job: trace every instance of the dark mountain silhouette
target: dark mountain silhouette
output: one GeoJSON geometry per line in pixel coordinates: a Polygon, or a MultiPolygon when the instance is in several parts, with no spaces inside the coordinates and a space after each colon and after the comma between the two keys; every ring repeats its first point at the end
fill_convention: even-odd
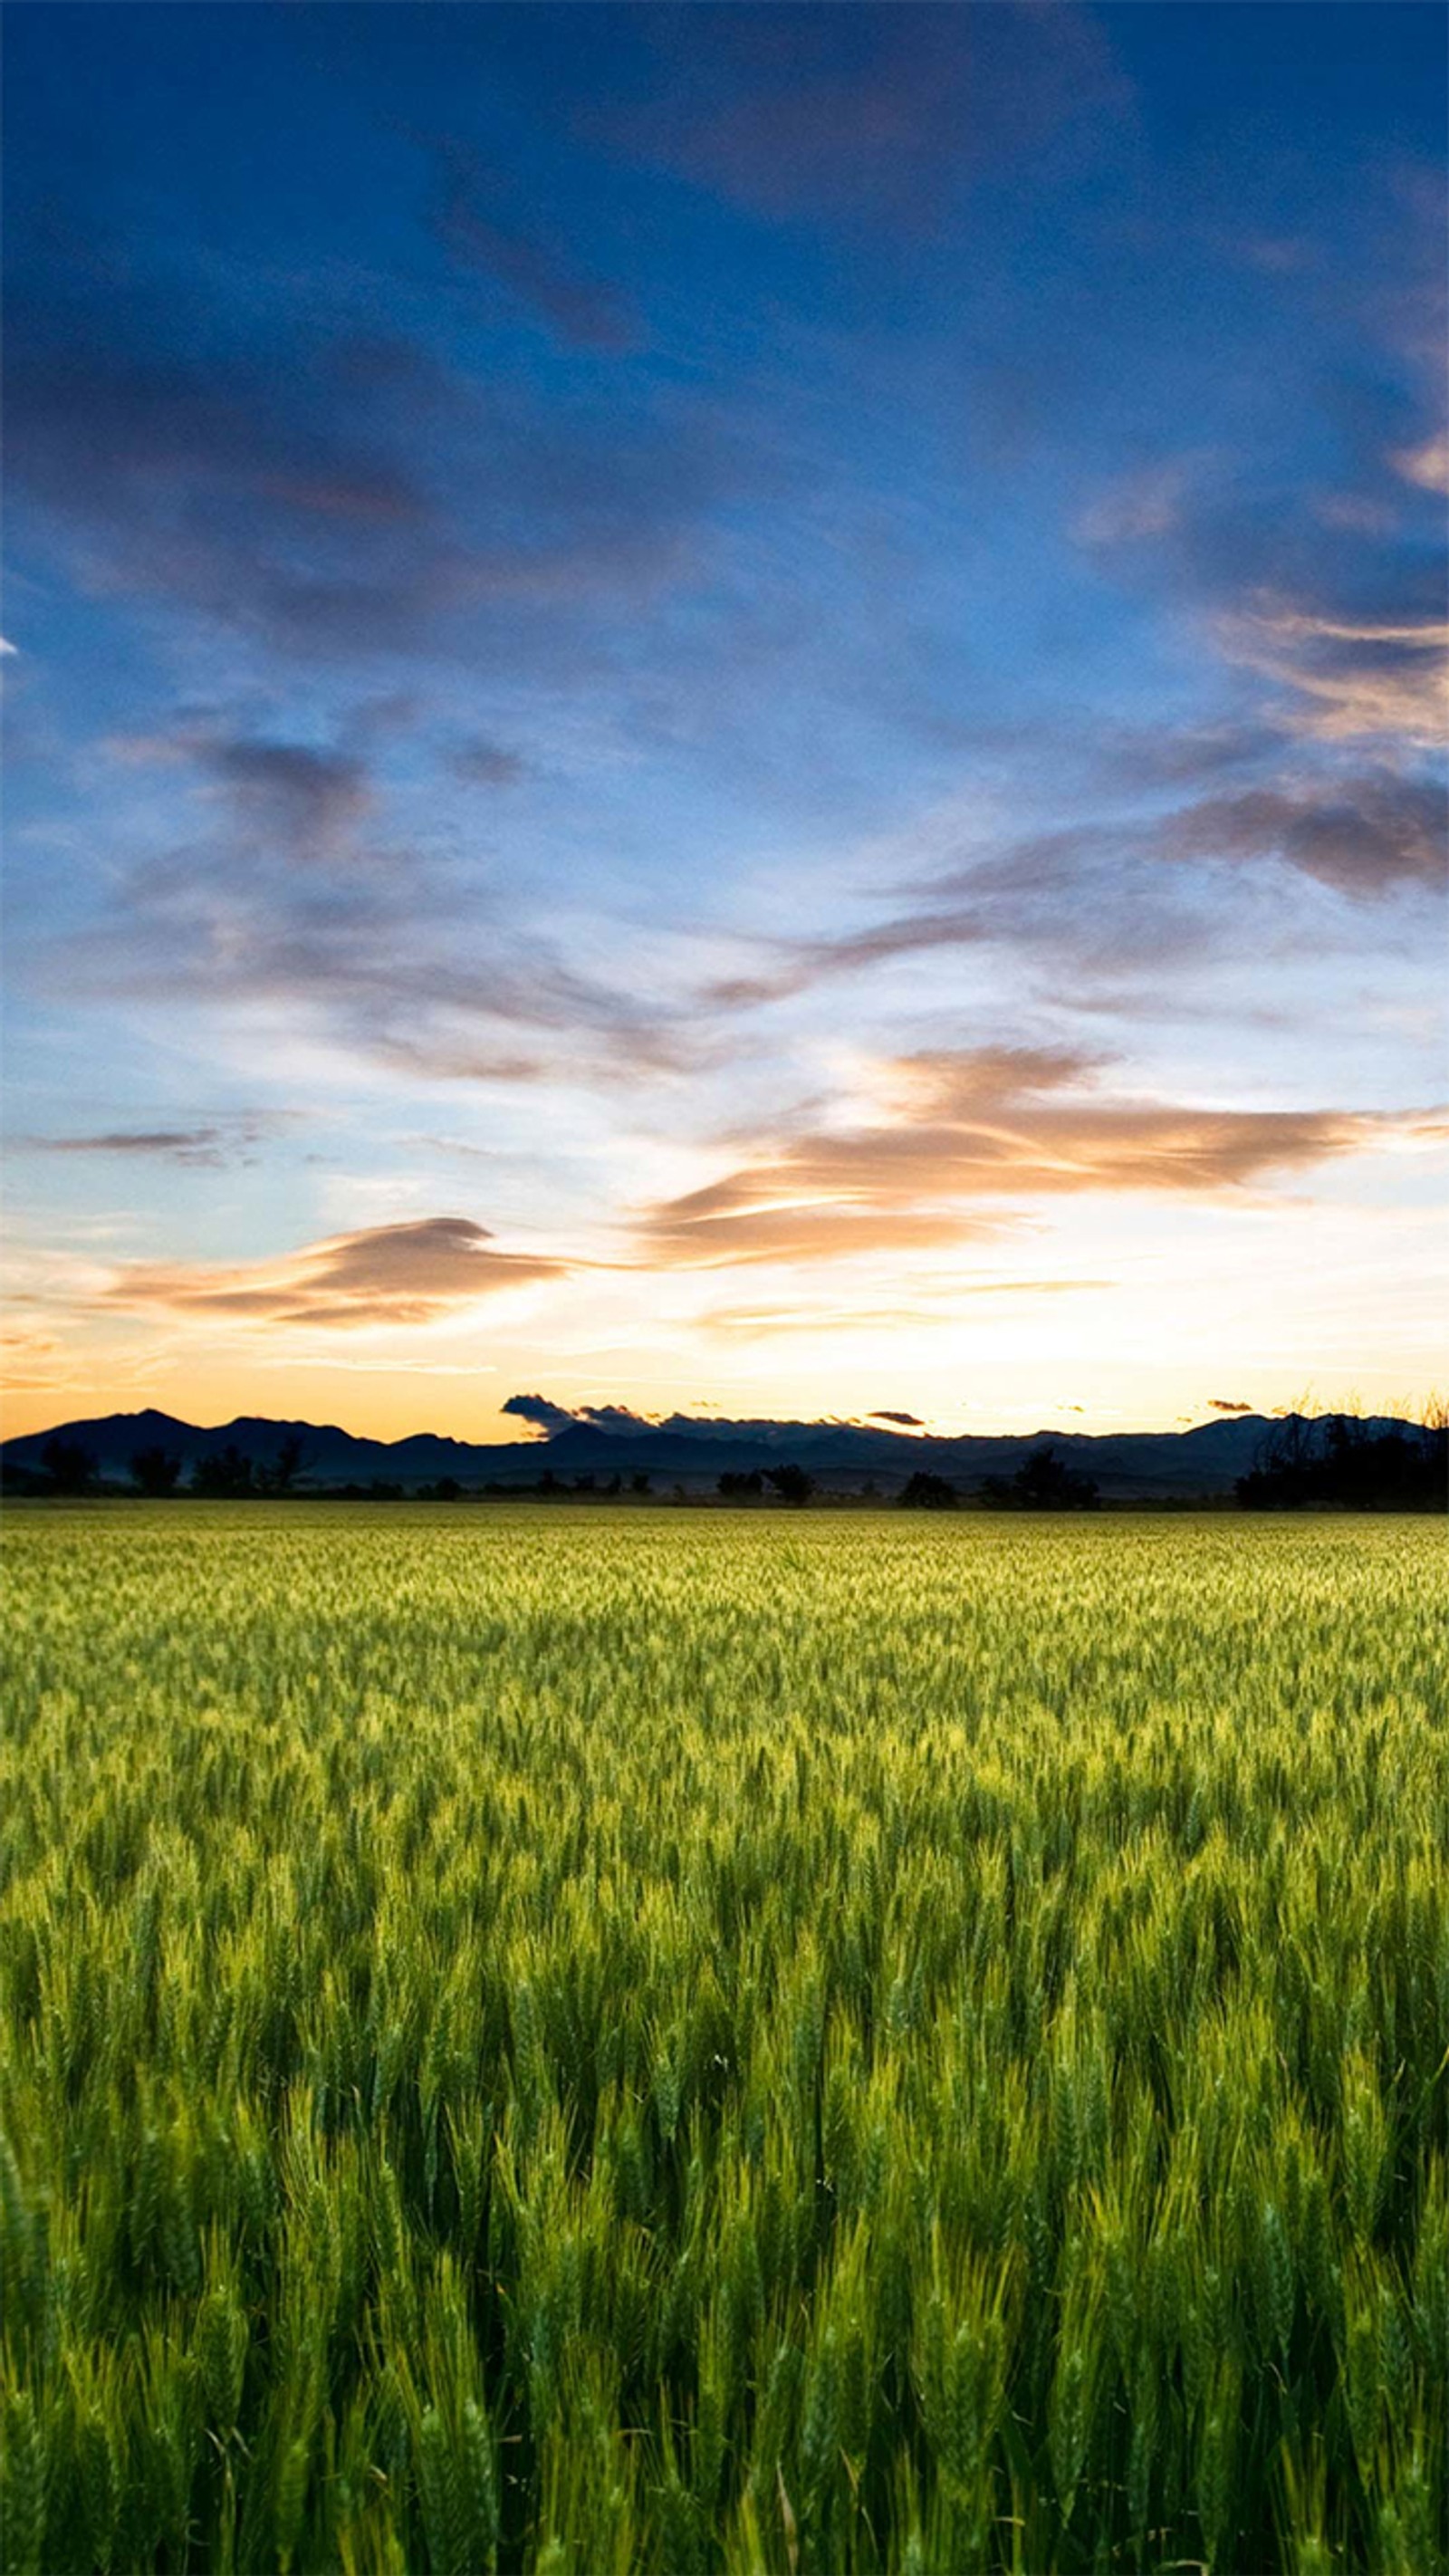
{"type": "MultiPolygon", "coordinates": [[[[248,1416],[209,1428],[191,1425],[154,1410],[67,1423],[4,1443],[0,1463],[13,1482],[45,1475],[44,1452],[58,1437],[90,1457],[100,1483],[133,1490],[132,1460],[155,1449],[181,1461],[181,1486],[230,1449],[253,1461],[259,1487],[300,1444],[299,1489],[386,1481],[410,1491],[451,1478],[466,1491],[492,1485],[533,1486],[547,1470],[560,1486],[648,1475],[658,1490],[715,1491],[722,1472],[748,1474],[791,1462],[826,1489],[858,1490],[869,1482],[891,1496],[917,1474],[936,1474],[970,1494],[988,1477],[1012,1478],[1046,1440],[1068,1468],[1090,1475],[1105,1500],[1166,1500],[1227,1495],[1260,1464],[1265,1441],[1282,1437],[1282,1420],[1253,1415],[1220,1416],[1183,1432],[1080,1433],[1047,1428],[1022,1435],[920,1436],[861,1422],[705,1421],[677,1415],[657,1426],[615,1407],[581,1418],[552,1407],[557,1425],[544,1438],[480,1445],[425,1431],[393,1442],[362,1438],[335,1426],[248,1416]]],[[[1289,1417],[1309,1451],[1328,1442],[1334,1417],[1289,1417]]],[[[1375,1417],[1358,1426],[1365,1436],[1420,1435],[1415,1425],[1375,1417]]]]}

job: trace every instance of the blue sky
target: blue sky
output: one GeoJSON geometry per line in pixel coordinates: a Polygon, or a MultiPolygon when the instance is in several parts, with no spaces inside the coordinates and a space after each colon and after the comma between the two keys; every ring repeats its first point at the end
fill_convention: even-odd
{"type": "Polygon", "coordinates": [[[245,1408],[488,1433],[508,1396],[809,1415],[895,1405],[947,1426],[1197,1418],[1213,1400],[1414,1400],[1434,1383],[1444,1301],[1445,18],[1435,6],[485,7],[44,7],[7,11],[7,1426],[148,1401],[212,1420],[245,1408]]]}

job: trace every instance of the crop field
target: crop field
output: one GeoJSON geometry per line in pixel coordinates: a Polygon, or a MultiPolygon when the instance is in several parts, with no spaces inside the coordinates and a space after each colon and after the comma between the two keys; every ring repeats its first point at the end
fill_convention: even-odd
{"type": "Polygon", "coordinates": [[[509,1508],[140,1506],[10,1513],[0,1839],[3,2564],[7,2571],[527,2570],[530,2576],[809,2576],[1189,2568],[1428,2576],[1449,2564],[1449,1753],[1442,1528],[1400,1520],[1053,1519],[509,1508]]]}

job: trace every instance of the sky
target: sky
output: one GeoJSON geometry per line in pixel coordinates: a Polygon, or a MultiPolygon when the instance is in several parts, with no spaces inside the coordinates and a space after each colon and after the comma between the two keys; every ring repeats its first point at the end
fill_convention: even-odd
{"type": "Polygon", "coordinates": [[[1171,1426],[1237,1404],[1412,1406],[1449,1382],[1449,943],[1446,938],[1445,12],[1436,5],[551,6],[27,6],[6,8],[5,1429],[154,1404],[199,1422],[264,1411],[378,1434],[516,1435],[510,1399],[792,1419],[898,1410],[942,1430],[1171,1426]]]}

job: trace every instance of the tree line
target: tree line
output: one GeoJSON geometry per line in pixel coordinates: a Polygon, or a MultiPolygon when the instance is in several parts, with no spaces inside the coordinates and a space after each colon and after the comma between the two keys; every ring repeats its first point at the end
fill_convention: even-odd
{"type": "MultiPolygon", "coordinates": [[[[1235,1481],[1235,1500],[1249,1510],[1320,1508],[1442,1510],[1449,1506],[1449,1410],[1435,1406],[1421,1427],[1380,1431],[1351,1416],[1287,1417],[1266,1431],[1253,1468],[1235,1481]]],[[[308,1485],[308,1459],[302,1437],[289,1433],[268,1460],[258,1460],[232,1443],[195,1461],[183,1486],[183,1459],[158,1444],[137,1450],[128,1462],[132,1489],[143,1498],[161,1500],[186,1494],[208,1500],[276,1499],[299,1495],[308,1485]]],[[[1095,1509],[1101,1498],[1097,1481],[1074,1466],[1050,1440],[1038,1443],[1012,1475],[990,1475],[968,1490],[933,1470],[915,1470],[895,1498],[898,1508],[941,1511],[974,1502],[995,1509],[1050,1511],[1095,1509]]],[[[823,1491],[802,1463],[787,1460],[765,1468],[724,1471],[714,1490],[719,1501],[747,1505],[771,1501],[800,1510],[823,1491]]],[[[581,1475],[567,1483],[547,1468],[529,1485],[492,1482],[482,1489],[490,1498],[656,1498],[649,1474],[581,1475]]],[[[98,1490],[98,1461],[82,1442],[57,1433],[42,1451],[43,1492],[78,1497],[98,1490]]],[[[455,1501],[468,1489],[448,1475],[412,1489],[379,1479],[310,1491],[331,1499],[455,1501]]],[[[664,1499],[689,1500],[682,1484],[664,1499]]],[[[860,1499],[880,1499],[872,1482],[860,1499]]]]}
{"type": "Polygon", "coordinates": [[[1449,1417],[1437,1403],[1417,1430],[1379,1431],[1352,1416],[1333,1416],[1320,1424],[1294,1413],[1265,1432],[1253,1470],[1236,1481],[1237,1500],[1248,1509],[1290,1509],[1324,1505],[1363,1509],[1444,1510],[1449,1502],[1449,1417]]]}
{"type": "MultiPolygon", "coordinates": [[[[130,1482],[137,1494],[156,1501],[187,1493],[205,1500],[290,1497],[302,1490],[308,1466],[302,1438],[289,1434],[270,1460],[259,1461],[233,1442],[194,1462],[188,1482],[182,1485],[183,1459],[158,1444],[137,1450],[129,1461],[130,1482]]],[[[981,1500],[1009,1508],[1089,1508],[1099,1500],[1097,1483],[1070,1467],[1049,1443],[1042,1443],[1011,1477],[990,1477],[976,1490],[981,1500]]],[[[762,1468],[721,1473],[714,1488],[720,1501],[750,1503],[770,1497],[791,1508],[804,1508],[822,1491],[815,1477],[797,1460],[762,1468]]],[[[653,1496],[652,1479],[643,1472],[600,1479],[588,1473],[566,1482],[546,1468],[532,1485],[489,1484],[488,1494],[531,1494],[540,1498],[653,1496]]],[[[81,1442],[57,1434],[42,1451],[42,1467],[51,1493],[75,1497],[96,1491],[99,1480],[97,1459],[81,1442]]],[[[949,1509],[972,1497],[938,1473],[916,1471],[896,1499],[904,1508],[949,1509]]],[[[403,1500],[403,1485],[374,1479],[369,1485],[349,1484],[330,1489],[344,1499],[403,1500]]],[[[412,1490],[414,1499],[456,1500],[466,1491],[455,1478],[446,1477],[412,1490]]],[[[674,1498],[685,1500],[684,1487],[675,1485],[674,1498]]]]}
{"type": "MultiPolygon", "coordinates": [[[[148,1499],[166,1499],[184,1489],[201,1498],[234,1499],[250,1496],[277,1497],[297,1492],[306,1469],[305,1445],[298,1435],[286,1436],[271,1459],[260,1462],[234,1444],[194,1462],[188,1488],[181,1488],[183,1460],[157,1443],[134,1452],[128,1464],[133,1489],[148,1499]]],[[[95,1491],[99,1473],[96,1457],[79,1441],[56,1435],[42,1451],[42,1467],[52,1492],[73,1497],[95,1491]]]]}

